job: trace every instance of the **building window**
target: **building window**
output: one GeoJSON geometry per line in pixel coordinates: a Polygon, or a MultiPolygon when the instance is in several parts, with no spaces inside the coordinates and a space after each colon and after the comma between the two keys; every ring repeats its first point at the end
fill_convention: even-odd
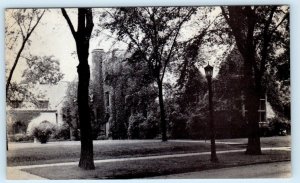
{"type": "Polygon", "coordinates": [[[48,100],[39,100],[38,103],[38,108],[48,108],[49,102],[48,100]]]}
{"type": "Polygon", "coordinates": [[[109,97],[109,92],[107,92],[109,91],[105,92],[105,100],[106,106],[107,108],[110,104],[109,97]]]}
{"type": "Polygon", "coordinates": [[[14,108],[19,108],[21,105],[22,101],[17,100],[13,100],[12,102],[11,100],[11,107],[14,108]]]}
{"type": "Polygon", "coordinates": [[[264,112],[260,112],[260,122],[265,122],[266,120],[266,113],[264,112]]]}
{"type": "Polygon", "coordinates": [[[259,111],[259,122],[265,122],[266,120],[266,100],[265,98],[261,98],[260,101],[259,108],[258,113],[259,111]]]}

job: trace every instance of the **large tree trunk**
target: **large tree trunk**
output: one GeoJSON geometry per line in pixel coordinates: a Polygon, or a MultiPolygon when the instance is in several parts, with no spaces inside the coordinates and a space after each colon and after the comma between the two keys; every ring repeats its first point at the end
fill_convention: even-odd
{"type": "Polygon", "coordinates": [[[77,52],[79,61],[79,65],[77,66],[78,78],[79,78],[78,85],[78,107],[80,127],[81,143],[81,152],[79,164],[79,167],[88,170],[95,169],[93,158],[93,146],[91,122],[90,116],[89,99],[89,89],[90,73],[90,69],[88,64],[89,48],[89,40],[85,40],[85,36],[80,34],[82,32],[78,32],[78,39],[76,40],[77,52]]]}
{"type": "Polygon", "coordinates": [[[245,93],[246,93],[246,107],[248,110],[246,117],[248,124],[248,141],[246,153],[256,155],[261,154],[260,136],[259,127],[259,115],[258,111],[259,107],[259,100],[260,98],[258,93],[260,92],[249,88],[248,89],[245,93]]]}
{"type": "Polygon", "coordinates": [[[88,63],[89,49],[89,42],[92,31],[94,26],[93,22],[92,9],[88,8],[78,8],[78,28],[77,32],[76,32],[72,23],[64,8],[62,8],[62,13],[66,20],[69,26],[75,40],[76,44],[77,53],[79,61],[79,65],[77,67],[78,76],[79,80],[78,85],[78,97],[77,95],[78,103],[78,108],[80,128],[81,142],[81,151],[79,165],[80,168],[87,170],[95,169],[93,158],[93,148],[92,133],[89,104],[89,89],[90,71],[88,63]]]}
{"type": "Polygon", "coordinates": [[[163,93],[162,80],[161,82],[158,78],[157,85],[158,83],[159,93],[159,101],[160,111],[161,123],[161,127],[162,141],[167,141],[167,134],[166,136],[167,126],[165,113],[163,97],[163,93]]]}
{"type": "Polygon", "coordinates": [[[84,169],[93,169],[95,168],[93,160],[93,146],[91,129],[90,116],[88,101],[89,99],[89,91],[88,93],[90,74],[89,66],[86,61],[86,63],[80,63],[78,66],[78,75],[79,79],[78,86],[78,108],[79,114],[81,142],[81,153],[80,157],[79,166],[80,167],[84,169]]]}
{"type": "Polygon", "coordinates": [[[248,110],[246,114],[246,120],[248,124],[248,141],[246,153],[249,154],[258,155],[256,154],[261,154],[260,135],[259,130],[259,115],[258,111],[259,107],[259,101],[261,93],[260,88],[261,87],[257,87],[257,83],[258,84],[255,80],[253,68],[253,63],[255,63],[255,57],[253,52],[251,52],[251,47],[248,53],[244,55],[244,87],[246,102],[245,100],[246,109],[248,110]]]}

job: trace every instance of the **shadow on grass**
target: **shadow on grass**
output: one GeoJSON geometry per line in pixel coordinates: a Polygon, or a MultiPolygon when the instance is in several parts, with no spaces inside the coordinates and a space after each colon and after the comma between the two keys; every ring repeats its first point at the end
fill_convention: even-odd
{"type": "Polygon", "coordinates": [[[96,169],[91,171],[85,171],[75,166],[68,166],[50,167],[36,168],[24,169],[24,171],[43,177],[50,179],[122,179],[141,178],[165,175],[213,169],[246,165],[261,163],[268,163],[282,161],[290,161],[290,152],[286,151],[277,151],[274,150],[270,151],[266,151],[261,155],[247,155],[241,152],[235,153],[218,154],[219,163],[211,163],[209,159],[210,155],[203,155],[187,157],[144,160],[133,160],[120,162],[96,163],[96,169]]]}
{"type": "MultiPolygon", "coordinates": [[[[107,144],[103,145],[95,144],[94,147],[94,159],[97,160],[117,158],[139,157],[144,156],[162,155],[175,154],[185,153],[204,152],[210,151],[210,143],[206,143],[202,142],[198,143],[176,142],[137,142],[139,143],[125,144],[107,144]]],[[[80,145],[68,146],[63,146],[59,145],[55,146],[45,146],[41,145],[37,147],[25,148],[13,151],[9,151],[7,157],[7,162],[8,166],[13,166],[32,165],[43,164],[56,163],[78,161],[80,154],[80,145]]],[[[235,147],[231,145],[219,144],[217,148],[220,150],[227,150],[238,149],[241,147],[235,147]]]]}

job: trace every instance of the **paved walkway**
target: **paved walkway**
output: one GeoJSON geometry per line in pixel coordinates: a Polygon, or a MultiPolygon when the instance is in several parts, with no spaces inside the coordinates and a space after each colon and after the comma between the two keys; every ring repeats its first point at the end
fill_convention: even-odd
{"type": "Polygon", "coordinates": [[[7,179],[10,180],[46,180],[45,178],[35,175],[31,174],[14,167],[7,167],[7,173],[6,171],[7,179]]]}
{"type": "MultiPolygon", "coordinates": [[[[78,164],[77,160],[76,162],[69,162],[59,163],[47,164],[31,165],[21,166],[7,167],[7,178],[15,180],[16,179],[28,180],[29,179],[44,179],[44,178],[24,172],[22,169],[36,168],[43,167],[65,166],[70,165],[76,165],[78,164]]],[[[142,160],[161,159],[168,158],[185,157],[192,156],[207,155],[211,153],[209,152],[202,152],[200,153],[188,153],[180,154],[162,155],[150,156],[142,157],[122,158],[114,159],[94,160],[95,164],[111,162],[120,162],[138,160],[142,160]]],[[[284,150],[289,151],[292,149],[289,147],[270,147],[268,148],[262,148],[262,150],[284,150]]],[[[231,153],[234,152],[243,152],[246,150],[242,149],[237,149],[239,150],[234,150],[218,151],[217,154],[231,153]]]]}
{"type": "Polygon", "coordinates": [[[229,178],[291,178],[292,175],[291,170],[291,162],[289,161],[284,161],[286,162],[281,162],[269,163],[250,165],[234,167],[217,169],[207,170],[201,171],[176,174],[162,176],[152,177],[149,178],[158,179],[195,179],[204,178],[208,179],[229,178]]]}

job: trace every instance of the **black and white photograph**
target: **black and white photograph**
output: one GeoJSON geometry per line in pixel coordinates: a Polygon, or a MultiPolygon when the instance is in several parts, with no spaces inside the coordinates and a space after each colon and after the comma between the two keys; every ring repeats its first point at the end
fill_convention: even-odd
{"type": "Polygon", "coordinates": [[[6,125],[7,180],[14,180],[143,179],[227,179],[292,178],[291,147],[291,96],[290,63],[290,6],[282,4],[254,5],[172,6],[85,7],[59,8],[6,8],[4,17],[6,125]]]}

